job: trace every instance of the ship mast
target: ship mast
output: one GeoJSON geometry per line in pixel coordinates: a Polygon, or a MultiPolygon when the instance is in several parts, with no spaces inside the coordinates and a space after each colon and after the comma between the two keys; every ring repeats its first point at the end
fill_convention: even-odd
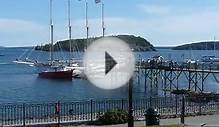
{"type": "Polygon", "coordinates": [[[50,58],[51,62],[52,62],[54,58],[52,57],[54,57],[53,54],[54,49],[53,44],[53,40],[54,42],[53,37],[53,26],[52,13],[52,2],[54,1],[50,0],[50,58]]]}
{"type": "Polygon", "coordinates": [[[216,37],[214,35],[214,50],[213,48],[215,57],[216,55],[215,51],[216,49],[216,43],[215,45],[216,41],[216,37]]]}
{"type": "Polygon", "coordinates": [[[102,26],[103,34],[103,38],[105,35],[105,29],[104,16],[104,3],[102,3],[102,26]]]}
{"type": "Polygon", "coordinates": [[[72,40],[71,33],[72,35],[71,24],[71,8],[70,10],[71,5],[70,0],[68,0],[68,25],[69,39],[69,52],[70,50],[69,59],[69,65],[71,63],[71,59],[72,47],[71,38],[72,40]]]}
{"type": "Polygon", "coordinates": [[[86,12],[85,16],[86,14],[86,37],[87,41],[86,39],[87,43],[87,47],[89,44],[89,32],[88,19],[88,2],[86,0],[85,5],[86,3],[85,7],[86,6],[85,14],[86,12]]]}

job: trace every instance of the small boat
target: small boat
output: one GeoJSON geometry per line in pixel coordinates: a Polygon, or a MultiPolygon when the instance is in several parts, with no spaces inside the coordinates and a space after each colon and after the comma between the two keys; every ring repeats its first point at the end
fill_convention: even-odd
{"type": "MultiPolygon", "coordinates": [[[[214,42],[213,40],[214,44],[214,55],[210,55],[202,56],[201,61],[202,62],[208,62],[212,63],[219,62],[219,57],[216,57],[215,48],[216,50],[216,45],[215,36],[214,38],[214,42]]],[[[207,45],[207,43],[205,44],[207,45]]],[[[206,46],[206,47],[207,47],[208,46],[206,46]]]]}
{"type": "Polygon", "coordinates": [[[188,64],[196,64],[198,61],[191,59],[185,59],[183,62],[183,63],[188,64]]]}
{"type": "Polygon", "coordinates": [[[152,57],[153,58],[148,59],[148,63],[152,63],[150,62],[155,63],[162,63],[164,61],[164,57],[159,55],[156,55],[152,57]]]}
{"type": "Polygon", "coordinates": [[[12,62],[19,64],[25,64],[31,66],[32,66],[38,61],[33,61],[26,58],[25,60],[17,59],[14,61],[12,62]]]}
{"type": "Polygon", "coordinates": [[[6,56],[4,54],[0,54],[0,56],[6,56]]]}
{"type": "Polygon", "coordinates": [[[206,56],[202,56],[201,61],[204,62],[210,62],[214,63],[215,62],[219,62],[219,58],[213,55],[210,55],[206,56]]]}
{"type": "Polygon", "coordinates": [[[85,78],[84,69],[83,67],[75,66],[67,66],[63,69],[66,71],[71,71],[72,73],[72,77],[75,78],[85,78]]]}

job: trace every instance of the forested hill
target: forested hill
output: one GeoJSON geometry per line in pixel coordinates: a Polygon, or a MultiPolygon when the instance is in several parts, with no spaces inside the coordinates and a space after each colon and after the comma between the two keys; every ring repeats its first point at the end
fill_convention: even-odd
{"type": "MultiPolygon", "coordinates": [[[[112,37],[117,37],[129,44],[132,49],[134,49],[134,51],[155,51],[155,49],[153,45],[145,39],[141,37],[138,36],[138,37],[131,35],[117,35],[112,37]]],[[[87,45],[87,40],[85,39],[72,39],[71,44],[72,42],[72,51],[84,51],[87,45]]],[[[61,51],[59,50],[65,51],[69,51],[69,40],[62,40],[64,41],[59,41],[55,43],[54,47],[54,51],[61,51]]],[[[36,46],[35,50],[39,50],[48,51],[50,50],[50,48],[49,44],[45,44],[47,45],[40,46],[36,46]]],[[[89,42],[92,42],[101,37],[97,37],[93,38],[91,38],[90,37],[89,42]]]]}
{"type": "Polygon", "coordinates": [[[171,49],[176,50],[212,50],[216,49],[214,50],[219,50],[219,41],[208,41],[204,42],[200,42],[188,44],[177,46],[171,49]]]}

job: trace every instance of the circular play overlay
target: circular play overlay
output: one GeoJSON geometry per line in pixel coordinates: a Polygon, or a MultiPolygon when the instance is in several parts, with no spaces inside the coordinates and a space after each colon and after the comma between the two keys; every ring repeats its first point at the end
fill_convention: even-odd
{"type": "Polygon", "coordinates": [[[103,89],[115,89],[120,87],[126,84],[129,80],[133,74],[135,66],[135,60],[134,55],[132,51],[128,45],[123,41],[117,38],[111,37],[105,37],[97,40],[93,42],[92,43],[87,49],[84,56],[83,63],[83,64],[85,68],[85,74],[89,81],[96,86],[103,89]]]}

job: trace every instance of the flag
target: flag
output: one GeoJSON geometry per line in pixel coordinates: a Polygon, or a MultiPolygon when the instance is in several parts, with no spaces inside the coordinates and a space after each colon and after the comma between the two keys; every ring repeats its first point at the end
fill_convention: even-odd
{"type": "Polygon", "coordinates": [[[96,5],[97,4],[101,2],[101,0],[95,0],[96,5]]]}

